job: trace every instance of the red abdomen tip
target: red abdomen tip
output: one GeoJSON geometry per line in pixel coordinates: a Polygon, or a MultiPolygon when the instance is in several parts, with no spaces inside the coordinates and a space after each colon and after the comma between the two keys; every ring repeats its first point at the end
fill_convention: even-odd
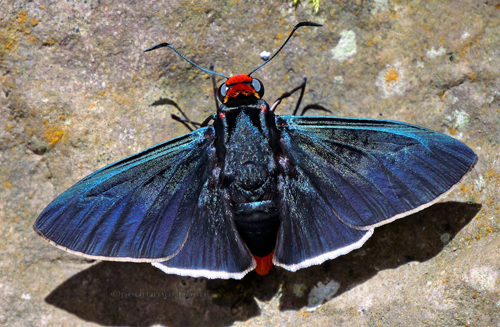
{"type": "Polygon", "coordinates": [[[268,274],[271,269],[273,266],[272,260],[274,252],[273,250],[272,252],[264,257],[253,256],[256,261],[257,265],[255,269],[256,273],[262,276],[268,274]]]}

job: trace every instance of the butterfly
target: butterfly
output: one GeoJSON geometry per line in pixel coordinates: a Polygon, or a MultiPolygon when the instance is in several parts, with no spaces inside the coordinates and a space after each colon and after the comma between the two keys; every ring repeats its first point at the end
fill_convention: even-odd
{"type": "MultiPolygon", "coordinates": [[[[470,148],[452,137],[420,127],[397,121],[335,117],[301,116],[294,115],[280,116],[273,113],[281,100],[292,93],[283,94],[271,107],[263,98],[264,88],[263,83],[249,75],[273,59],[300,26],[321,26],[315,23],[304,22],[297,24],[283,45],[272,57],[248,74],[238,74],[230,77],[199,67],[168,43],[161,43],[145,51],[168,47],[199,69],[228,79],[216,90],[218,102],[217,112],[191,132],[109,165],[86,177],[55,199],[40,215],[34,225],[35,231],[58,248],[92,259],[135,262],[148,262],[167,273],[197,277],[239,279],[253,270],[262,275],[268,273],[273,264],[292,271],[319,264],[361,247],[373,233],[375,228],[426,208],[443,198],[474,166],[478,158],[470,148]]],[[[326,110],[318,105],[310,105],[303,109],[326,110]]],[[[293,91],[301,90],[301,99],[306,81],[293,91]]],[[[189,120],[176,118],[187,125],[189,120]]]]}

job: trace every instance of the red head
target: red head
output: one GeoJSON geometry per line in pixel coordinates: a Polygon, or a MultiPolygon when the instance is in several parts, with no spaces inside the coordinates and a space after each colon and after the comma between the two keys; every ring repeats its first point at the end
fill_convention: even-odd
{"type": "Polygon", "coordinates": [[[218,96],[219,101],[225,104],[233,101],[247,99],[259,99],[263,97],[264,91],[264,87],[260,81],[249,76],[244,74],[236,74],[228,79],[226,82],[219,87],[218,96]]]}

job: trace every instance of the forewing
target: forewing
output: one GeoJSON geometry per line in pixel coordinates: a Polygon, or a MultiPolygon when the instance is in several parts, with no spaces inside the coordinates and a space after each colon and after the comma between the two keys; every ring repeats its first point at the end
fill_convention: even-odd
{"type": "Polygon", "coordinates": [[[34,225],[34,229],[41,235],[62,249],[92,258],[122,261],[156,261],[170,258],[178,252],[185,241],[197,209],[198,198],[214,164],[215,155],[211,144],[214,138],[212,127],[206,127],[158,145],[132,156],[107,166],[85,178],[54,200],[41,214],[34,225]]]}
{"type": "Polygon", "coordinates": [[[293,212],[293,217],[283,214],[274,261],[290,269],[299,265],[305,266],[338,256],[362,245],[369,235],[357,233],[365,231],[371,233],[373,228],[422,209],[432,204],[449,191],[475,164],[477,157],[471,149],[451,137],[412,125],[393,121],[326,117],[304,117],[285,116],[278,118],[277,125],[282,127],[281,143],[284,155],[282,164],[286,171],[281,184],[283,188],[282,211],[293,212]],[[298,243],[293,253],[285,247],[292,242],[298,243]]]}

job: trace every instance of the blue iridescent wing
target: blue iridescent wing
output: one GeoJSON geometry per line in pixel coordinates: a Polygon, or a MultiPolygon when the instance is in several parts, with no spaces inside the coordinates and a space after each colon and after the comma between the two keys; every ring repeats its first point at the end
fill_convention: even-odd
{"type": "Polygon", "coordinates": [[[282,127],[281,144],[284,154],[281,160],[286,172],[280,183],[282,216],[274,259],[275,264],[294,270],[331,259],[360,247],[370,236],[374,228],[428,207],[448,192],[475,164],[477,157],[470,148],[451,137],[419,127],[399,122],[380,120],[325,117],[305,117],[284,116],[277,118],[277,125],[282,127]]]}
{"type": "MultiPolygon", "coordinates": [[[[216,210],[217,200],[205,203],[199,200],[201,195],[207,198],[207,192],[213,199],[218,197],[217,189],[207,189],[215,162],[215,151],[212,145],[215,135],[212,127],[206,127],[166,142],[105,167],[85,178],[53,201],[41,214],[34,225],[36,231],[52,243],[65,250],[91,258],[120,261],[150,262],[170,259],[180,253],[182,247],[192,247],[193,243],[201,250],[211,242],[222,242],[222,251],[239,256],[238,267],[247,270],[253,263],[252,257],[242,243],[235,247],[243,252],[235,254],[235,250],[224,247],[236,245],[224,243],[214,230],[206,230],[205,234],[199,233],[198,226],[203,225],[208,212],[216,210]]],[[[233,243],[241,242],[235,230],[227,229],[224,233],[233,239],[233,243]]],[[[228,217],[216,216],[209,217],[215,225],[228,217]]],[[[224,266],[211,266],[211,268],[226,271],[235,268],[224,266]]],[[[211,260],[210,254],[204,253],[206,261],[211,260]]],[[[199,265],[182,268],[202,269],[199,265]]]]}
{"type": "Polygon", "coordinates": [[[195,216],[199,217],[196,222],[191,228],[186,243],[177,255],[168,261],[160,262],[154,262],[153,265],[167,273],[196,277],[219,278],[225,279],[229,278],[240,279],[247,273],[255,268],[255,263],[248,249],[239,235],[235,225],[227,191],[222,189],[218,183],[219,179],[216,175],[209,178],[200,195],[199,202],[195,216]]]}

